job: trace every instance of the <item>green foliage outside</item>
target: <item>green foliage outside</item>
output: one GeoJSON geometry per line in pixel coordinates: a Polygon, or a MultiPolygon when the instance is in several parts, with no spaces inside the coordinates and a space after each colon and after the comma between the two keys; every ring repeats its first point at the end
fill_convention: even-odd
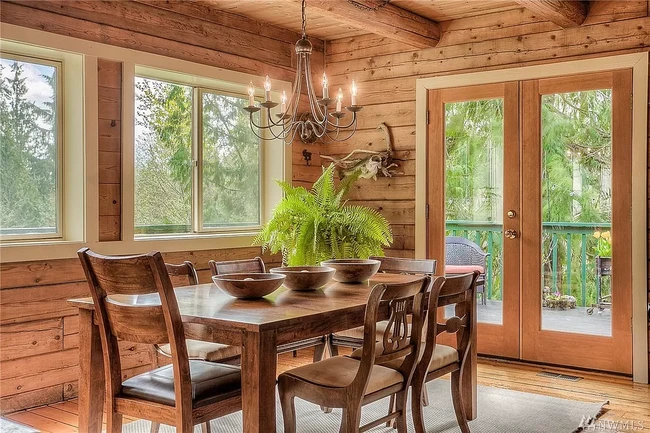
{"type": "Polygon", "coordinates": [[[198,126],[193,124],[194,97],[195,91],[192,87],[150,79],[136,78],[136,100],[135,209],[136,233],[184,233],[192,231],[193,175],[193,160],[192,147],[194,128],[201,128],[203,161],[201,165],[203,180],[202,184],[203,206],[195,211],[202,211],[203,227],[199,230],[225,227],[258,225],[260,220],[260,189],[259,170],[260,152],[259,141],[250,129],[247,113],[240,109],[246,104],[245,99],[204,91],[200,102],[202,113],[198,126]]]}
{"type": "Polygon", "coordinates": [[[0,231],[5,234],[55,233],[57,225],[57,178],[56,81],[56,67],[42,65],[3,58],[0,65],[0,167],[0,231]],[[38,84],[38,95],[33,89],[38,84]]]}
{"type": "MultiPolygon", "coordinates": [[[[579,305],[595,303],[595,256],[604,251],[602,239],[598,239],[593,235],[610,229],[611,215],[611,90],[545,95],[542,99],[542,139],[543,151],[542,208],[544,225],[543,238],[543,284],[552,291],[575,296],[579,305]],[[585,299],[581,296],[583,280],[586,287],[585,299]],[[585,262],[582,258],[583,242],[585,246],[585,262]]],[[[504,158],[503,143],[503,101],[499,99],[446,104],[446,217],[449,222],[448,235],[455,234],[469,238],[491,253],[492,299],[501,299],[502,235],[502,170],[504,158]],[[471,224],[479,224],[480,228],[472,228],[471,224]]],[[[605,294],[608,290],[609,281],[605,281],[605,294]]]]}
{"type": "Polygon", "coordinates": [[[285,182],[278,182],[286,195],[276,207],[272,218],[263,228],[254,243],[274,253],[282,252],[284,263],[289,266],[316,265],[325,260],[336,258],[367,258],[373,255],[383,255],[383,248],[389,246],[392,241],[390,225],[382,215],[373,209],[360,206],[348,206],[344,199],[352,184],[358,180],[359,172],[344,178],[337,187],[334,180],[334,166],[330,165],[314,184],[310,192],[302,187],[294,187],[285,182]]]}

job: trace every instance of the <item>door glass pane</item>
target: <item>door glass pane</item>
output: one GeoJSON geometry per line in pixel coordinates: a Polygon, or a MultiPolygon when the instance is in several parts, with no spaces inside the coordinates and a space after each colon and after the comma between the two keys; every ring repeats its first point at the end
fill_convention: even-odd
{"type": "Polygon", "coordinates": [[[544,95],[542,99],[542,204],[542,329],[566,332],[611,336],[611,211],[611,166],[612,158],[611,135],[611,89],[544,95]]]}
{"type": "Polygon", "coordinates": [[[478,322],[502,324],[502,292],[503,170],[504,129],[503,98],[451,103],[445,104],[445,165],[446,189],[445,193],[446,221],[446,274],[470,272],[477,269],[481,271],[481,282],[478,288],[478,322]]]}

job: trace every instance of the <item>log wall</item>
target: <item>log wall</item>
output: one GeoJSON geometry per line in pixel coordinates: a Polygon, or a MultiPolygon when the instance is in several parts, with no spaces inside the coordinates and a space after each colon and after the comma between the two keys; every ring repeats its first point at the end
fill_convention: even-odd
{"type": "Polygon", "coordinates": [[[354,202],[379,209],[391,223],[395,234],[395,242],[386,255],[410,257],[414,256],[415,180],[415,85],[418,78],[507,68],[650,50],[650,21],[647,1],[592,1],[589,16],[581,27],[562,29],[525,9],[520,9],[442,23],[443,35],[438,47],[419,50],[373,35],[367,35],[328,42],[326,49],[326,69],[333,88],[344,87],[355,78],[359,88],[359,101],[365,107],[359,114],[359,130],[353,138],[345,143],[308,146],[294,144],[293,183],[310,186],[320,172],[320,154],[342,156],[357,148],[382,150],[385,145],[382,132],[375,128],[383,121],[391,128],[397,157],[403,159],[401,170],[404,174],[395,177],[360,181],[350,196],[354,202]],[[305,166],[301,153],[305,147],[312,152],[312,167],[305,166]]]}
{"type": "MultiPolygon", "coordinates": [[[[228,14],[216,14],[200,4],[170,4],[157,2],[161,8],[133,2],[57,1],[45,2],[1,2],[0,21],[79,38],[176,57],[209,65],[262,75],[266,73],[277,78],[291,79],[291,54],[297,35],[271,26],[253,26],[243,17],[228,20],[228,14]],[[249,45],[246,50],[233,48],[235,41],[259,42],[258,48],[249,45]],[[179,15],[162,7],[180,7],[184,15],[179,15]],[[221,35],[220,43],[206,35],[221,35]],[[277,50],[278,56],[271,56],[271,50],[277,50]],[[152,20],[156,25],[144,25],[152,20]]],[[[78,364],[78,317],[76,309],[67,305],[66,299],[90,296],[79,260],[75,258],[0,264],[0,414],[74,398],[77,394],[78,364]]],[[[121,241],[121,222],[122,156],[121,124],[122,66],[120,62],[98,59],[98,163],[99,241],[121,241]]],[[[226,260],[248,258],[261,255],[260,247],[198,251],[182,251],[163,254],[166,261],[177,263],[189,260],[196,265],[201,283],[210,282],[209,260],[226,260]]],[[[155,353],[149,345],[121,342],[123,374],[125,378],[150,369],[155,365],[155,353]]],[[[278,266],[281,260],[279,256],[264,255],[263,259],[269,267],[278,266]]],[[[314,40],[316,47],[323,47],[322,42],[314,40]]]]}

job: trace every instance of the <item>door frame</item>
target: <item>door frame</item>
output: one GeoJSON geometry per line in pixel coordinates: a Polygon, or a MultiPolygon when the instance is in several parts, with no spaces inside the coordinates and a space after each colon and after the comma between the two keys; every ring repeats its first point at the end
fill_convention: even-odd
{"type": "Polygon", "coordinates": [[[426,237],[427,223],[426,216],[427,194],[428,124],[427,126],[428,90],[512,81],[519,81],[628,68],[633,69],[633,120],[632,143],[632,173],[635,187],[632,192],[632,243],[631,247],[632,261],[632,337],[633,381],[641,383],[648,383],[648,329],[647,302],[648,290],[647,269],[648,265],[647,244],[648,231],[647,222],[647,148],[648,52],[637,53],[523,67],[416,79],[416,164],[415,197],[415,257],[426,258],[426,237]]]}

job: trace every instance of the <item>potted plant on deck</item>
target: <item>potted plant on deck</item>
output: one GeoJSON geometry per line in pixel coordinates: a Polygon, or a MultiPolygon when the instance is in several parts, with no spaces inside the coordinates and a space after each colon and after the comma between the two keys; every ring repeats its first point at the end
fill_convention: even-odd
{"type": "Polygon", "coordinates": [[[284,193],[284,197],[276,207],[271,220],[265,224],[253,243],[274,253],[281,252],[284,264],[290,266],[316,265],[325,260],[337,258],[367,258],[373,255],[383,255],[383,248],[391,245],[392,237],[390,226],[385,218],[376,210],[366,207],[347,204],[345,197],[353,183],[359,179],[358,172],[345,177],[337,186],[334,180],[334,166],[330,165],[315,183],[310,191],[302,187],[294,187],[286,182],[278,182],[284,193]]]}

